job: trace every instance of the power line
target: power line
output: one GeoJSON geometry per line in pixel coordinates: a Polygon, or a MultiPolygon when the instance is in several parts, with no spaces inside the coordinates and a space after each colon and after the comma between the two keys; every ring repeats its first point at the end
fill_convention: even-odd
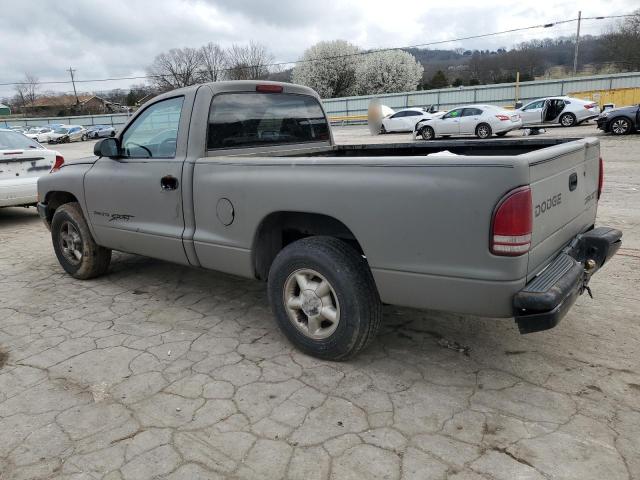
{"type": "MultiPolygon", "coordinates": [[[[338,59],[366,55],[374,53],[415,48],[420,48],[456,42],[485,38],[507,34],[537,29],[551,28],[559,25],[588,20],[593,20],[616,19],[634,17],[638,15],[634,14],[624,14],[620,15],[597,16],[565,19],[546,23],[482,34],[460,37],[453,39],[443,40],[405,46],[381,48],[347,54],[298,60],[294,61],[286,61],[247,66],[225,68],[220,71],[226,72],[241,69],[247,69],[259,67],[273,67],[338,59]]],[[[37,82],[41,85],[68,84],[73,82],[75,90],[75,83],[93,83],[113,81],[134,80],[143,80],[147,79],[171,77],[173,75],[167,74],[130,76],[80,80],[54,80],[37,82]]],[[[5,86],[24,85],[28,82],[2,82],[0,86],[5,86]]]]}

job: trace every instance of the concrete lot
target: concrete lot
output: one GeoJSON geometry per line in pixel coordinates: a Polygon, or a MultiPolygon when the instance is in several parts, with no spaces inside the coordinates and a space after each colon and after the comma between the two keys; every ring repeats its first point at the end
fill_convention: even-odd
{"type": "MultiPolygon", "coordinates": [[[[91,281],[77,281],[64,274],[55,259],[48,234],[33,209],[0,209],[0,479],[147,479],[285,478],[309,480],[330,478],[439,479],[640,479],[640,135],[621,138],[600,137],[607,169],[598,222],[624,229],[624,248],[592,281],[595,300],[584,296],[555,330],[520,337],[513,322],[386,307],[382,332],[370,348],[350,363],[326,363],[295,352],[272,321],[263,284],[130,255],[114,253],[110,275],[91,281]]],[[[335,129],[339,142],[371,142],[363,127],[335,129]]],[[[69,160],[91,152],[91,143],[59,146],[69,160]]],[[[547,135],[599,135],[593,126],[551,130],[547,135]]],[[[373,141],[406,141],[407,135],[376,136],[373,141]]]]}

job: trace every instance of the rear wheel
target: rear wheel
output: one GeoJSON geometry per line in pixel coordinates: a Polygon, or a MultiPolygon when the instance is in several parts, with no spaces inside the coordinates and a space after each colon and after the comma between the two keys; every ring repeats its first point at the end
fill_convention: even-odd
{"type": "Polygon", "coordinates": [[[476,136],[481,139],[485,139],[491,137],[492,133],[492,130],[489,124],[485,123],[480,123],[476,128],[476,136]]]}
{"type": "Polygon", "coordinates": [[[309,355],[330,360],[344,360],[358,353],[375,337],[382,317],[382,307],[372,275],[364,258],[348,244],[335,238],[318,236],[303,239],[290,244],[277,255],[269,272],[268,285],[270,304],[280,329],[295,346],[309,355]]]}
{"type": "Polygon", "coordinates": [[[90,232],[80,206],[77,202],[71,202],[63,205],[56,210],[51,225],[51,232],[54,249],[59,262],[65,271],[77,279],[88,279],[101,275],[107,271],[111,257],[111,250],[107,249],[96,244],[90,232]]]}
{"type": "Polygon", "coordinates": [[[435,137],[435,133],[433,128],[429,126],[426,126],[422,128],[420,132],[421,136],[424,140],[433,140],[435,137]]]}
{"type": "Polygon", "coordinates": [[[570,113],[565,113],[560,116],[559,121],[560,125],[564,127],[570,127],[574,126],[577,122],[577,120],[574,114],[570,113]]]}
{"type": "Polygon", "coordinates": [[[610,128],[611,132],[615,135],[625,135],[631,132],[631,122],[627,119],[623,117],[619,117],[612,120],[610,124],[610,128]]]}

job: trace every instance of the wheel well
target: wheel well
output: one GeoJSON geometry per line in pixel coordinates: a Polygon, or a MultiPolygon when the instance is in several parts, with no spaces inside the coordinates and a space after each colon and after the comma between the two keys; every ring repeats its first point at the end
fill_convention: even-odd
{"type": "Polygon", "coordinates": [[[46,195],[45,202],[47,206],[47,222],[50,224],[53,218],[56,209],[62,205],[68,203],[74,202],[78,202],[77,198],[72,194],[68,192],[60,191],[54,191],[50,192],[46,195]]]}
{"type": "Polygon", "coordinates": [[[300,212],[275,212],[270,214],[262,220],[255,235],[252,251],[253,263],[256,277],[262,280],[266,280],[272,263],[279,252],[287,245],[305,237],[322,235],[337,238],[349,244],[361,254],[364,255],[363,249],[350,229],[340,221],[330,216],[320,214],[300,212]]]}

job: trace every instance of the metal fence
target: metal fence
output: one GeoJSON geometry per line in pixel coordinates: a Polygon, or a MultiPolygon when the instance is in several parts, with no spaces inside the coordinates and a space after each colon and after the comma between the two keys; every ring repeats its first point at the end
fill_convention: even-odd
{"type": "Polygon", "coordinates": [[[94,125],[109,125],[117,128],[125,124],[131,115],[126,113],[118,114],[94,115],[74,116],[52,117],[26,118],[4,119],[0,119],[0,128],[11,126],[43,126],[51,124],[79,125],[87,127],[94,125]]]}
{"type": "MultiPolygon", "coordinates": [[[[516,97],[516,83],[512,83],[472,86],[400,93],[325,99],[323,102],[328,115],[334,117],[366,116],[370,99],[379,98],[381,103],[395,109],[416,106],[436,105],[442,109],[448,109],[459,105],[473,103],[490,103],[506,106],[514,104],[516,97]]],[[[518,100],[525,101],[541,97],[567,95],[576,92],[640,87],[640,72],[576,77],[563,79],[520,82],[518,100]]],[[[87,126],[102,124],[111,125],[117,128],[125,124],[131,114],[117,114],[15,119],[5,120],[0,119],[0,127],[25,125],[36,126],[51,124],[69,124],[87,126]]]]}
{"type": "MultiPolygon", "coordinates": [[[[329,116],[345,116],[366,115],[370,99],[379,98],[381,103],[395,109],[416,106],[436,105],[442,109],[448,109],[462,104],[479,103],[488,103],[506,106],[515,104],[516,95],[516,83],[500,84],[472,86],[431,90],[400,93],[327,99],[322,101],[329,116]]],[[[595,90],[609,90],[623,88],[640,87],[640,72],[579,77],[554,80],[544,80],[521,82],[519,86],[519,100],[526,101],[541,97],[567,95],[573,92],[581,92],[595,90]]]]}

